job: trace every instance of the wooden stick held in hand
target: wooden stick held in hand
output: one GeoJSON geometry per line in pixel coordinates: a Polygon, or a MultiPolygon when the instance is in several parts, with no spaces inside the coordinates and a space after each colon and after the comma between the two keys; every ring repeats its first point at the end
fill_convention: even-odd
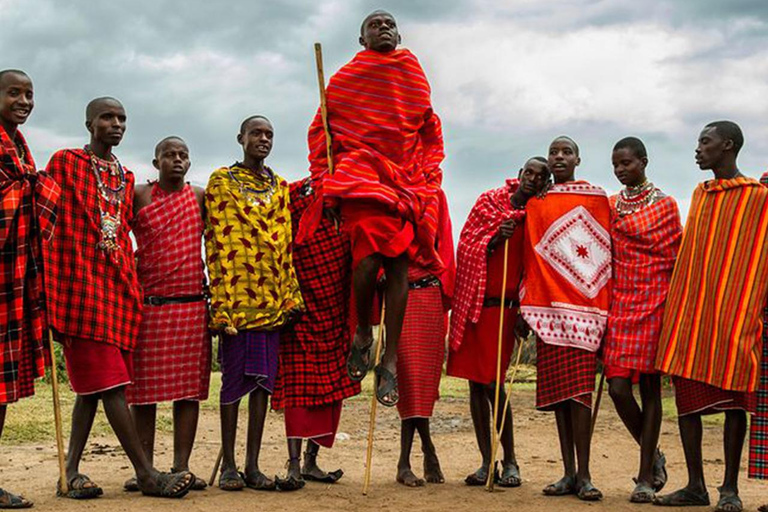
{"type": "MultiPolygon", "coordinates": [[[[325,84],[323,60],[322,51],[322,47],[320,43],[315,43],[314,46],[317,74],[320,98],[321,115],[325,136],[328,167],[329,176],[334,174],[334,163],[332,145],[332,137],[328,120],[327,103],[325,84]]],[[[337,232],[339,231],[338,221],[334,218],[333,222],[337,232]]]]}
{"type": "Polygon", "coordinates": [[[52,329],[48,329],[48,335],[49,349],[52,363],[51,370],[52,389],[54,414],[55,430],[59,468],[59,484],[62,492],[68,492],[68,485],[66,476],[63,431],[58,384],[58,372],[56,364],[56,357],[54,349],[54,341],[52,329]]]}
{"type": "MultiPolygon", "coordinates": [[[[362,494],[367,496],[371,479],[371,468],[376,414],[378,402],[376,396],[376,382],[374,378],[374,388],[372,398],[369,422],[368,440],[363,488],[362,494]]],[[[375,365],[378,365],[380,361],[383,339],[384,326],[386,311],[386,301],[382,300],[381,316],[378,334],[378,339],[375,354],[375,365]]]]}

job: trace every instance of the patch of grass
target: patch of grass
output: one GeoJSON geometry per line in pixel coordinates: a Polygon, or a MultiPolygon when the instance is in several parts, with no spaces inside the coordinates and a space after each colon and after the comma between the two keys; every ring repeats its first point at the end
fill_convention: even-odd
{"type": "MultiPolygon", "coordinates": [[[[677,410],[674,396],[669,397],[662,398],[663,415],[665,419],[676,420],[677,418],[677,410]]],[[[718,413],[718,414],[702,416],[702,423],[705,425],[720,426],[724,426],[725,420],[725,413],[718,413]]]]}

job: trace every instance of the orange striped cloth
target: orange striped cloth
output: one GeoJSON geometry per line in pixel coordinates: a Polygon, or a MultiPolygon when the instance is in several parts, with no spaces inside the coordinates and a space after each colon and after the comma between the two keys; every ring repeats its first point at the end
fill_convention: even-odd
{"type": "MultiPolygon", "coordinates": [[[[296,241],[299,245],[312,234],[319,224],[323,205],[330,206],[348,203],[372,205],[375,212],[383,211],[406,221],[409,240],[405,242],[410,260],[437,275],[443,271],[444,265],[435,249],[439,205],[438,190],[443,179],[440,164],[444,157],[442,132],[439,117],[432,111],[430,86],[416,57],[409,50],[401,49],[386,53],[365,50],[360,52],[330,79],[327,89],[328,118],[333,139],[334,175],[329,175],[322,119],[319,110],[308,132],[310,170],[318,197],[303,216],[296,241]]],[[[385,248],[391,240],[385,239],[379,245],[385,248]]]]}
{"type": "Polygon", "coordinates": [[[610,297],[611,266],[610,207],[607,195],[603,189],[583,181],[575,181],[553,186],[544,198],[532,198],[527,204],[526,211],[524,253],[524,275],[521,292],[521,315],[544,343],[596,352],[605,333],[610,297]]]}
{"type": "Polygon", "coordinates": [[[741,177],[727,180],[711,180],[700,184],[694,192],[680,250],[673,274],[665,309],[662,332],[655,367],[663,372],[712,385],[725,390],[742,391],[756,391],[759,380],[761,349],[762,312],[768,289],[768,190],[752,178],[741,177]]]}

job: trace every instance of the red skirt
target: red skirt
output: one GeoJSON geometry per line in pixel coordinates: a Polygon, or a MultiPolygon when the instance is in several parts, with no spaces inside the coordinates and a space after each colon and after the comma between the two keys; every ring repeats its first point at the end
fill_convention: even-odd
{"type": "Polygon", "coordinates": [[[120,350],[117,346],[91,340],[70,337],[63,340],[63,349],[67,371],[71,387],[76,394],[83,395],[93,394],[128,385],[132,382],[133,368],[131,352],[120,350]]]}
{"type": "MultiPolygon", "coordinates": [[[[463,378],[473,382],[486,385],[496,382],[499,318],[501,307],[483,307],[477,324],[468,323],[463,339],[458,349],[449,351],[447,370],[447,374],[454,377],[463,378]]],[[[506,375],[515,345],[514,328],[518,309],[505,308],[502,341],[502,378],[506,375]]]]}
{"type": "Polygon", "coordinates": [[[397,407],[401,420],[412,418],[428,418],[432,416],[435,402],[439,399],[439,387],[445,355],[446,331],[446,316],[443,309],[441,288],[437,285],[429,287],[409,290],[408,298],[402,332],[398,347],[398,356],[397,365],[399,400],[397,407]]]}
{"type": "Polygon", "coordinates": [[[286,437],[290,439],[311,439],[319,445],[330,449],[333,445],[338,428],[342,409],[342,400],[314,407],[286,407],[284,411],[286,437]]]}
{"type": "Polygon", "coordinates": [[[631,369],[618,366],[608,365],[604,365],[604,372],[606,380],[610,380],[616,378],[630,379],[633,384],[638,384],[641,375],[655,375],[659,372],[645,372],[634,369],[631,369]]]}
{"type": "Polygon", "coordinates": [[[675,376],[673,380],[675,388],[675,399],[679,416],[694,414],[708,415],[728,410],[743,410],[750,413],[755,413],[757,404],[757,397],[755,393],[726,390],[701,382],[675,376]]]}
{"type": "Polygon", "coordinates": [[[358,200],[341,201],[342,227],[349,237],[351,242],[353,262],[351,268],[355,268],[363,259],[373,254],[380,254],[386,257],[394,258],[408,251],[414,255],[418,248],[415,238],[414,225],[375,202],[358,200]]]}
{"type": "Polygon", "coordinates": [[[595,384],[596,364],[596,354],[585,350],[572,347],[564,347],[547,344],[537,337],[537,373],[536,406],[539,410],[553,410],[555,405],[568,400],[573,400],[591,409],[592,399],[595,384]]]}
{"type": "Polygon", "coordinates": [[[161,306],[145,306],[136,349],[134,353],[134,383],[126,389],[126,398],[129,404],[134,405],[154,404],[167,401],[188,400],[206,400],[208,395],[211,361],[211,342],[207,325],[208,316],[206,303],[201,301],[192,303],[168,304],[161,306]]]}

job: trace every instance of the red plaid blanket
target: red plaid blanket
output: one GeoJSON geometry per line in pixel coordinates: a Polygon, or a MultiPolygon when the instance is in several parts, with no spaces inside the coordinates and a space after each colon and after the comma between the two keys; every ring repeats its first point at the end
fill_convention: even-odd
{"type": "Polygon", "coordinates": [[[382,54],[371,50],[362,50],[330,79],[327,89],[328,118],[333,140],[334,174],[329,176],[324,131],[319,110],[308,132],[310,169],[318,194],[301,223],[296,239],[300,245],[319,225],[323,200],[329,203],[348,200],[363,200],[382,205],[396,215],[415,223],[418,248],[414,257],[417,264],[435,273],[442,272],[443,265],[435,251],[439,204],[437,192],[442,180],[440,164],[444,157],[442,132],[439,118],[432,110],[429,83],[416,57],[408,50],[402,49],[382,54]]]}
{"type": "Polygon", "coordinates": [[[506,182],[505,186],[485,192],[478,199],[472,209],[462,230],[458,244],[456,284],[450,329],[450,347],[456,351],[461,344],[468,321],[477,324],[485,296],[487,277],[488,244],[502,222],[511,218],[520,223],[525,218],[525,211],[512,209],[511,198],[519,186],[519,180],[511,179],[506,182]]]}
{"type": "Polygon", "coordinates": [[[647,372],[653,372],[666,298],[682,236],[682,226],[676,201],[669,195],[633,214],[621,217],[615,214],[615,195],[611,199],[612,217],[611,230],[613,261],[613,282],[611,306],[609,310],[608,327],[603,343],[603,359],[606,365],[647,372]]]}
{"type": "MultiPolygon", "coordinates": [[[[56,152],[48,163],[47,171],[62,189],[56,232],[50,243],[44,245],[45,273],[49,324],[59,332],[68,336],[112,344],[123,350],[132,351],[135,347],[141,317],[142,297],[136,274],[129,229],[132,215],[134,175],[125,168],[125,198],[120,207],[121,222],[117,235],[117,257],[111,257],[98,247],[101,237],[100,225],[99,192],[88,154],[82,149],[67,149],[56,152]]],[[[118,177],[112,176],[107,180],[113,189],[118,183],[118,177]]]]}
{"type": "Polygon", "coordinates": [[[19,158],[15,143],[0,124],[0,323],[4,332],[0,332],[0,404],[10,403],[34,393],[33,379],[43,375],[45,363],[44,335],[45,323],[42,293],[42,270],[41,241],[51,237],[56,219],[56,212],[60,189],[52,179],[44,173],[36,173],[35,164],[23,135],[17,130],[16,137],[25,152],[24,160],[19,158]]]}

